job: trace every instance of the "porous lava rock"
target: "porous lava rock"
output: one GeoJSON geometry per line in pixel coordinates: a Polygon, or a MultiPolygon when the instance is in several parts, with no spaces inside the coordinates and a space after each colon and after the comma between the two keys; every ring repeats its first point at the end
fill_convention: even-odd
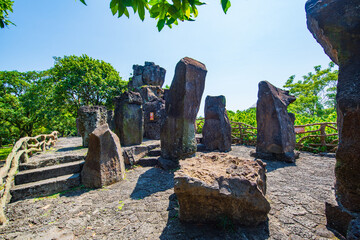
{"type": "Polygon", "coordinates": [[[164,89],[158,86],[152,86],[146,85],[135,89],[136,92],[139,92],[143,100],[143,104],[145,104],[145,103],[153,100],[159,98],[163,98],[164,93],[164,89]]]}
{"type": "Polygon", "coordinates": [[[137,92],[127,91],[120,96],[115,98],[115,110],[114,114],[115,128],[115,133],[119,136],[121,144],[124,146],[128,146],[137,144],[141,144],[143,139],[143,127],[144,119],[142,105],[142,99],[140,93],[137,92]]]}
{"type": "Polygon", "coordinates": [[[265,197],[266,187],[265,163],[260,160],[247,160],[224,153],[206,153],[195,157],[180,161],[180,169],[175,172],[174,182],[175,182],[174,190],[179,202],[179,216],[181,221],[202,223],[211,222],[218,222],[221,218],[226,218],[237,224],[251,226],[255,226],[267,220],[267,215],[270,210],[270,205],[265,197]]]}
{"type": "Polygon", "coordinates": [[[360,239],[360,217],[358,217],[350,222],[347,233],[347,240],[356,240],[360,239]]]}
{"type": "Polygon", "coordinates": [[[82,139],[83,147],[87,147],[88,146],[89,134],[95,130],[98,127],[106,123],[107,121],[107,111],[106,107],[102,106],[83,106],[78,109],[77,127],[82,139]]]}
{"type": "Polygon", "coordinates": [[[295,161],[296,156],[294,151],[296,142],[294,126],[295,117],[294,114],[287,112],[287,106],[297,99],[293,96],[289,95],[289,92],[277,88],[268,82],[262,80],[259,84],[258,98],[256,111],[257,129],[257,141],[255,157],[263,159],[291,162],[295,161]]]}
{"type": "Polygon", "coordinates": [[[152,62],[145,62],[144,66],[137,65],[133,65],[133,75],[132,79],[129,83],[129,87],[132,88],[138,88],[144,85],[146,85],[157,86],[162,87],[163,83],[164,83],[165,79],[166,70],[152,62]]]}
{"type": "Polygon", "coordinates": [[[104,124],[93,131],[89,136],[89,144],[88,151],[83,168],[81,174],[82,184],[86,187],[93,188],[97,188],[114,183],[123,179],[125,179],[125,168],[123,156],[121,147],[119,139],[116,134],[112,132],[107,124],[104,124]]]}
{"type": "Polygon", "coordinates": [[[223,152],[231,150],[231,144],[232,140],[231,135],[231,127],[229,119],[227,115],[226,108],[226,101],[225,96],[207,96],[205,102],[205,120],[202,132],[203,136],[203,144],[205,145],[206,149],[211,151],[216,150],[223,151],[223,152]]]}
{"type": "Polygon", "coordinates": [[[197,145],[195,137],[195,121],[199,108],[205,85],[205,79],[207,72],[205,65],[196,60],[186,57],[178,62],[175,69],[175,73],[169,92],[166,97],[166,119],[161,131],[161,158],[160,162],[163,166],[167,165],[168,167],[177,165],[178,159],[189,157],[195,154],[197,145]],[[165,160],[170,160],[169,164],[165,164],[165,160]]]}
{"type": "Polygon", "coordinates": [[[324,49],[325,53],[339,66],[339,71],[336,100],[337,104],[337,117],[339,140],[338,149],[336,153],[336,162],[335,171],[336,181],[335,186],[336,198],[340,203],[338,206],[342,212],[344,207],[348,210],[356,213],[360,212],[360,137],[360,130],[359,126],[360,118],[360,15],[360,1],[348,0],[308,0],[305,7],[307,18],[307,24],[308,28],[318,42],[324,49]]]}
{"type": "Polygon", "coordinates": [[[165,109],[165,101],[161,98],[155,98],[150,101],[146,102],[143,106],[144,110],[144,137],[148,139],[153,139],[158,140],[160,139],[160,135],[161,127],[164,121],[166,116],[165,109]]]}

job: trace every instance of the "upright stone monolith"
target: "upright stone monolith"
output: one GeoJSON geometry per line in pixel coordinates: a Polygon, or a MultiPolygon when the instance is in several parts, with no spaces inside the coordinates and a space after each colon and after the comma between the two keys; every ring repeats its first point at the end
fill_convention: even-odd
{"type": "Polygon", "coordinates": [[[191,58],[186,57],[181,59],[176,66],[175,73],[169,92],[166,98],[166,112],[167,116],[164,124],[161,130],[161,158],[159,160],[163,168],[172,168],[178,166],[178,160],[184,158],[194,155],[196,151],[197,145],[195,137],[195,122],[205,85],[205,79],[207,71],[205,65],[191,58]]]}
{"type": "Polygon", "coordinates": [[[108,125],[104,124],[94,130],[89,136],[89,142],[88,153],[86,157],[84,166],[81,173],[82,183],[85,187],[92,188],[97,188],[114,183],[123,179],[125,179],[125,166],[119,139],[116,134],[115,134],[110,130],[108,125]]]}
{"type": "Polygon", "coordinates": [[[143,139],[143,127],[144,119],[142,105],[142,99],[139,92],[127,91],[120,96],[115,98],[115,105],[116,105],[114,114],[115,128],[115,133],[119,136],[121,144],[124,146],[128,146],[137,144],[141,144],[143,139]]]}
{"type": "Polygon", "coordinates": [[[165,109],[165,101],[161,98],[155,98],[143,104],[144,114],[144,137],[148,139],[151,139],[160,140],[160,135],[161,127],[164,122],[166,116],[165,109]]]}
{"type": "Polygon", "coordinates": [[[82,138],[82,142],[84,147],[87,147],[88,145],[89,134],[95,130],[98,127],[106,123],[107,121],[107,110],[105,107],[101,106],[83,106],[79,108],[77,122],[78,134],[79,132],[82,138]]]}
{"type": "Polygon", "coordinates": [[[203,143],[207,149],[211,151],[216,150],[225,152],[231,150],[231,144],[232,140],[231,135],[231,127],[229,119],[227,115],[226,108],[226,101],[225,97],[221,95],[222,96],[207,96],[205,102],[205,120],[202,132],[203,136],[203,143]]]}
{"type": "Polygon", "coordinates": [[[132,79],[129,83],[129,87],[132,88],[138,88],[144,85],[146,85],[157,86],[162,87],[163,83],[164,83],[165,79],[166,70],[152,62],[145,62],[144,66],[137,65],[133,65],[133,75],[132,79]]]}
{"type": "MultiPolygon", "coordinates": [[[[339,70],[336,101],[337,105],[339,144],[336,156],[336,164],[335,168],[336,182],[335,187],[338,204],[339,212],[349,211],[354,216],[360,212],[360,129],[359,125],[360,121],[360,17],[360,0],[309,0],[306,4],[307,24],[308,28],[320,45],[324,48],[325,52],[335,63],[339,65],[339,70]]],[[[329,225],[334,220],[330,215],[327,215],[329,225]]],[[[342,226],[343,229],[347,229],[347,226],[342,226]]],[[[341,234],[345,235],[348,233],[344,232],[341,234]]]]}
{"type": "Polygon", "coordinates": [[[277,88],[266,81],[261,81],[259,84],[259,89],[256,113],[257,125],[257,141],[255,157],[263,159],[275,160],[289,162],[294,162],[296,156],[294,152],[296,140],[295,138],[294,123],[295,118],[294,114],[287,112],[287,106],[297,99],[293,96],[289,95],[289,92],[277,88]]]}

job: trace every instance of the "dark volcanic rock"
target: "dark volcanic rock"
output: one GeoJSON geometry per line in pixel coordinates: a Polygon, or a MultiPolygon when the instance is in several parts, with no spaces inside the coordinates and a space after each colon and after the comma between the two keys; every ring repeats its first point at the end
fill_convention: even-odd
{"type": "Polygon", "coordinates": [[[261,81],[259,84],[259,89],[256,113],[257,123],[257,143],[255,156],[259,158],[289,162],[295,162],[295,155],[294,150],[296,141],[295,140],[294,122],[295,118],[293,114],[287,112],[287,106],[297,99],[293,96],[289,95],[288,91],[281,90],[275,87],[266,81],[261,81]]]}
{"type": "Polygon", "coordinates": [[[175,174],[174,182],[175,182],[174,190],[179,202],[179,216],[181,221],[192,222],[216,222],[225,217],[237,224],[251,226],[255,226],[267,220],[267,215],[270,210],[270,203],[265,199],[266,187],[265,164],[259,160],[256,161],[243,159],[223,153],[209,153],[207,154],[202,154],[196,157],[180,161],[181,168],[175,174]]]}
{"type": "Polygon", "coordinates": [[[119,136],[121,144],[124,146],[134,145],[137,144],[141,144],[143,137],[143,125],[144,119],[142,107],[142,99],[139,92],[127,91],[119,97],[115,97],[115,104],[116,106],[114,115],[115,125],[115,133],[119,136]]]}
{"type": "Polygon", "coordinates": [[[107,123],[109,126],[110,130],[115,131],[115,127],[114,116],[114,111],[112,110],[108,110],[107,113],[107,123]]]}
{"type": "Polygon", "coordinates": [[[347,239],[350,240],[356,240],[360,239],[360,217],[358,217],[350,222],[349,227],[347,233],[347,239]]]}
{"type": "Polygon", "coordinates": [[[145,62],[145,66],[133,65],[133,77],[131,81],[129,83],[129,87],[132,88],[136,88],[140,87],[144,85],[158,86],[160,87],[164,84],[165,78],[166,70],[157,65],[156,65],[152,62],[145,62]]]}
{"type": "Polygon", "coordinates": [[[360,134],[359,121],[360,123],[360,10],[360,1],[348,0],[311,0],[306,3],[307,22],[308,28],[315,38],[322,46],[327,54],[333,61],[339,65],[339,71],[336,100],[337,104],[339,139],[339,144],[336,156],[337,161],[335,170],[336,180],[336,190],[337,198],[348,210],[359,212],[360,208],[360,134]]]}
{"type": "Polygon", "coordinates": [[[231,127],[229,119],[227,115],[226,108],[226,100],[224,96],[217,96],[215,97],[211,96],[207,96],[205,102],[205,121],[202,132],[203,134],[203,143],[209,151],[210,150],[229,151],[231,150],[231,140],[232,142],[231,133],[231,127]]]}
{"type": "Polygon", "coordinates": [[[349,224],[354,218],[354,217],[350,212],[340,205],[340,206],[334,201],[332,202],[326,202],[325,205],[325,212],[327,220],[327,226],[332,229],[336,230],[339,233],[344,236],[346,236],[349,224]]]}
{"type": "Polygon", "coordinates": [[[89,134],[95,130],[98,127],[106,123],[107,121],[107,110],[105,107],[101,106],[83,106],[79,108],[78,113],[77,124],[78,132],[81,136],[83,140],[83,146],[87,148],[88,144],[89,134]]]}
{"type": "Polygon", "coordinates": [[[161,127],[164,121],[166,116],[165,109],[165,101],[160,98],[156,98],[151,101],[145,103],[143,107],[144,107],[144,137],[150,139],[154,139],[158,140],[160,139],[160,135],[161,127]]]}
{"type": "Polygon", "coordinates": [[[135,89],[136,92],[139,92],[143,100],[143,104],[145,104],[145,103],[153,100],[159,98],[163,98],[164,92],[164,91],[161,87],[157,86],[152,86],[146,85],[135,89]]]}
{"type": "Polygon", "coordinates": [[[103,186],[108,185],[126,178],[125,177],[125,167],[121,148],[119,139],[109,128],[107,124],[106,124],[99,127],[92,132],[89,137],[89,142],[88,153],[86,157],[85,162],[83,169],[81,173],[82,182],[85,187],[94,188],[99,188],[103,186]]]}
{"type": "Polygon", "coordinates": [[[164,124],[161,130],[161,154],[164,159],[169,159],[175,162],[179,159],[191,156],[196,152],[195,125],[195,121],[199,108],[205,84],[205,79],[207,71],[205,65],[191,58],[186,57],[181,59],[176,66],[175,73],[169,92],[166,98],[166,112],[167,116],[164,124]]]}

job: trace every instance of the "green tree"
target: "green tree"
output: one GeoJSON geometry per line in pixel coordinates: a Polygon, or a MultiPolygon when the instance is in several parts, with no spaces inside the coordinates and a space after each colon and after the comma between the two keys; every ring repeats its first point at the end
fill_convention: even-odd
{"type": "Polygon", "coordinates": [[[88,57],[87,55],[77,56],[71,55],[73,56],[55,57],[55,65],[50,71],[50,75],[54,84],[54,95],[56,102],[62,106],[69,106],[72,110],[77,111],[80,106],[87,105],[103,105],[111,109],[113,108],[113,98],[124,92],[127,86],[127,81],[123,81],[116,70],[108,63],[88,57]]]}
{"type": "Polygon", "coordinates": [[[333,70],[334,66],[334,62],[330,62],[328,68],[322,70],[321,66],[315,66],[314,68],[315,72],[310,72],[306,75],[304,75],[302,80],[295,80],[295,74],[288,79],[283,87],[289,90],[290,94],[296,96],[297,100],[293,104],[289,105],[289,111],[294,112],[300,114],[307,114],[321,116],[329,111],[334,111],[335,107],[335,103],[336,87],[338,76],[338,70],[333,70]]]}
{"type": "Polygon", "coordinates": [[[12,7],[14,2],[10,0],[0,0],[0,28],[5,28],[3,27],[7,26],[11,24],[14,25],[8,18],[8,16],[9,12],[13,12],[13,8],[12,7]]]}

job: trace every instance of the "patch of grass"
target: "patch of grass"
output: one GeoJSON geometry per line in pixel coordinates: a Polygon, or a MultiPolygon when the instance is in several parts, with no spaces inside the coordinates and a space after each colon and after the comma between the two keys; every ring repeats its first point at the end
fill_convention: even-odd
{"type": "Polygon", "coordinates": [[[6,160],[7,156],[11,153],[12,149],[11,145],[10,147],[6,147],[0,148],[0,161],[5,160],[6,160]]]}
{"type": "Polygon", "coordinates": [[[67,194],[67,193],[79,190],[85,190],[85,192],[89,191],[91,189],[86,188],[82,185],[77,187],[76,187],[60,192],[47,196],[35,198],[32,200],[35,202],[47,199],[55,199],[61,196],[62,195],[67,194]]]}
{"type": "Polygon", "coordinates": [[[123,201],[119,201],[119,204],[121,204],[117,207],[119,212],[120,211],[121,211],[124,206],[124,205],[123,201]]]}

